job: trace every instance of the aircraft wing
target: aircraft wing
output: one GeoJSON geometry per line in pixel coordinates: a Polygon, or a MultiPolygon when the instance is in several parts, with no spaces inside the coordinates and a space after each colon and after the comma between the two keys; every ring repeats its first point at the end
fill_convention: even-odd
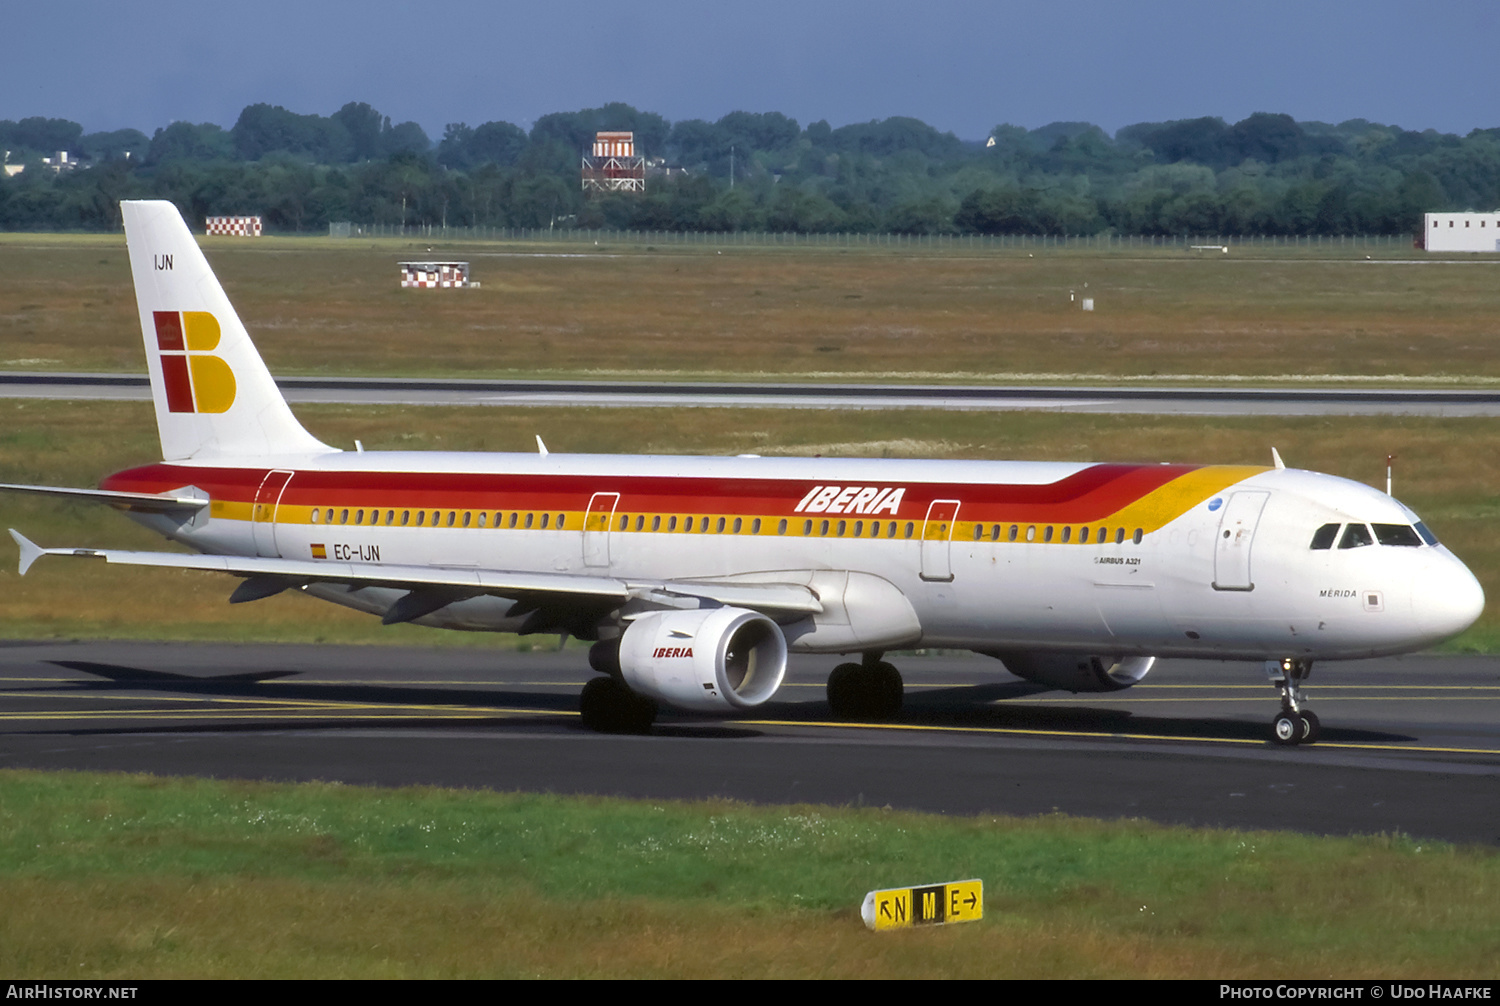
{"type": "Polygon", "coordinates": [[[96,502],[122,507],[140,512],[171,513],[195,512],[209,505],[209,499],[183,495],[159,495],[76,488],[0,483],[0,491],[18,492],[50,496],[77,501],[96,502]]]}
{"type": "MultiPolygon", "coordinates": [[[[37,559],[51,555],[99,558],[109,563],[224,572],[247,578],[230,600],[245,601],[267,596],[291,587],[316,582],[345,584],[356,587],[386,587],[452,598],[485,594],[509,598],[590,604],[604,602],[616,607],[636,600],[651,608],[698,607],[701,600],[768,613],[819,613],[824,609],[815,592],[803,585],[788,583],[720,583],[680,580],[641,580],[581,574],[512,571],[470,568],[386,564],[85,548],[42,548],[11,528],[10,534],[20,547],[20,572],[23,576],[37,559]]],[[[388,621],[400,621],[432,611],[425,602],[414,601],[388,621]]]]}

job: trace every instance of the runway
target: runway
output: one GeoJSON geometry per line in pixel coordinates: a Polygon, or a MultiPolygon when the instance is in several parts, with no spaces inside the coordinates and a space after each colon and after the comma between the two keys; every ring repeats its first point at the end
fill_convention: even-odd
{"type": "MultiPolygon", "coordinates": [[[[859,409],[1026,410],[1085,413],[1213,415],[1404,415],[1449,417],[1500,416],[1500,390],[1379,387],[1311,388],[1032,386],[599,381],[543,381],[290,377],[277,379],[285,397],[294,404],[647,407],[697,407],[859,409]]],[[[0,372],[0,398],[149,401],[149,387],[145,375],[0,372]]]]}
{"type": "Polygon", "coordinates": [[[1142,685],[1122,693],[1074,696],[1020,683],[987,657],[893,656],[907,680],[908,707],[893,724],[830,723],[822,685],[835,658],[796,658],[779,699],[741,720],[665,714],[648,736],[604,736],[582,730],[575,711],[578,691],[587,676],[585,650],[522,653],[490,649],[118,643],[0,643],[0,767],[99,770],[397,786],[414,784],[668,799],[727,798],[754,802],[889,806],[954,814],[1066,814],[1253,829],[1288,829],[1322,834],[1389,833],[1500,845],[1500,658],[1420,656],[1317,666],[1307,692],[1323,723],[1323,740],[1311,747],[1277,748],[1266,741],[1277,700],[1257,665],[1164,661],[1142,685]]]}

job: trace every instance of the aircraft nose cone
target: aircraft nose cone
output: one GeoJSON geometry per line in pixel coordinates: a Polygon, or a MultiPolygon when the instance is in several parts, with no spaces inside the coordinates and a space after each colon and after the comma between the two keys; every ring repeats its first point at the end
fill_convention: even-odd
{"type": "Polygon", "coordinates": [[[1453,556],[1447,554],[1442,561],[1431,564],[1414,584],[1413,607],[1423,633],[1438,641],[1457,635],[1471,626],[1483,612],[1485,600],[1483,588],[1465,565],[1453,556]]]}

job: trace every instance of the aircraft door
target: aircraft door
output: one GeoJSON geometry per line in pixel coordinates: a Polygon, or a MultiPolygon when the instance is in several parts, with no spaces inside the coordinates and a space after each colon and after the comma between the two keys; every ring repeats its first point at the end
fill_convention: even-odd
{"type": "Polygon", "coordinates": [[[1216,538],[1213,588],[1217,590],[1249,591],[1254,589],[1251,565],[1251,548],[1255,531],[1262,512],[1270,493],[1262,491],[1241,491],[1231,494],[1221,519],[1216,538]]]}
{"type": "Polygon", "coordinates": [[[582,548],[585,567],[608,567],[610,563],[609,545],[612,522],[621,494],[612,492],[594,493],[590,500],[584,523],[582,548]]]}
{"type": "Polygon", "coordinates": [[[961,502],[957,500],[936,500],[930,504],[923,526],[921,542],[921,579],[928,581],[948,582],[954,579],[950,559],[951,540],[956,517],[961,502]]]}
{"type": "Polygon", "coordinates": [[[257,491],[252,513],[252,534],[257,557],[280,557],[275,532],[275,522],[281,498],[294,472],[283,470],[273,470],[264,477],[257,491]]]}

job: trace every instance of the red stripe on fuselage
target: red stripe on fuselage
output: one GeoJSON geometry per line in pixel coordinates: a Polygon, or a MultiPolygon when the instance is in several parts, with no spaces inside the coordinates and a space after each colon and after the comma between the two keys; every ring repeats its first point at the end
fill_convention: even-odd
{"type": "MultiPolygon", "coordinates": [[[[811,480],[776,478],[698,478],[674,476],[548,475],[303,470],[296,473],[280,502],[285,505],[474,510],[583,510],[594,492],[620,492],[620,510],[653,513],[746,513],[820,518],[828,516],[856,517],[861,515],[795,514],[794,509],[817,483],[811,480]]],[[[1084,523],[1101,519],[1198,466],[1097,464],[1047,484],[904,482],[869,478],[847,483],[906,489],[898,517],[922,517],[933,499],[959,499],[966,520],[1000,519],[1022,522],[1084,523]]],[[[158,493],[194,485],[220,500],[251,502],[268,469],[188,467],[162,463],[117,473],[100,483],[106,490],[158,493]]]]}

